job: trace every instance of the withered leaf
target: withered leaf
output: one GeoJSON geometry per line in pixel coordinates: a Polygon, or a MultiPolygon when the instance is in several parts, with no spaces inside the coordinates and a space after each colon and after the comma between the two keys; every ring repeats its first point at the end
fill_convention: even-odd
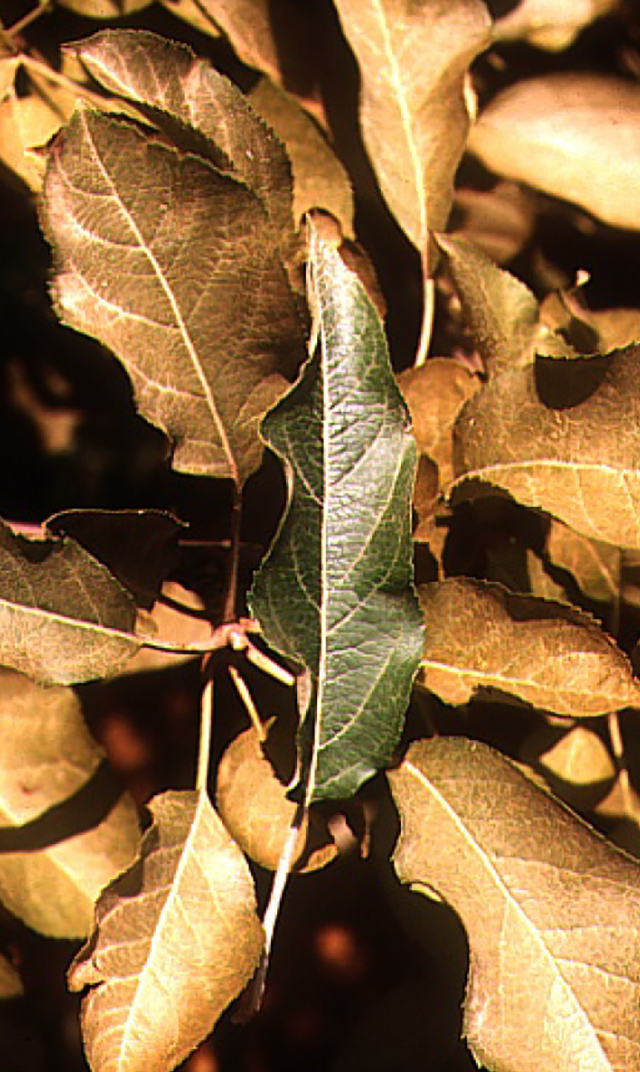
{"type": "Polygon", "coordinates": [[[172,119],[202,136],[199,140],[191,141],[187,147],[210,159],[213,164],[247,185],[259,200],[266,215],[274,224],[274,241],[285,246],[290,241],[293,228],[291,167],[286,151],[271,129],[262,121],[236,86],[209,63],[199,58],[186,46],[141,30],[102,31],[83,42],[74,43],[70,48],[90,74],[109,92],[143,106],[147,115],[173,138],[180,142],[180,130],[169,124],[172,119]]]}
{"type": "Polygon", "coordinates": [[[149,803],[155,821],[145,835],[137,862],[104,891],[96,908],[96,932],[77,956],[68,975],[71,990],[90,989],[81,1006],[84,1046],[93,1072],[171,1072],[210,1031],[222,1012],[247,983],[257,965],[263,945],[263,931],[256,914],[253,882],[246,862],[204,794],[184,791],[162,793],[149,803]]]}
{"type": "MultiPolygon", "coordinates": [[[[228,745],[218,767],[216,790],[216,805],[225,825],[235,840],[249,857],[263,867],[273,870],[277,868],[287,836],[298,806],[287,798],[287,787],[279,779],[264,752],[255,729],[250,728],[239,735],[228,745]]],[[[293,857],[295,862],[311,853],[301,870],[308,871],[322,867],[336,856],[337,850],[333,842],[321,844],[319,837],[320,831],[306,815],[300,830],[293,857]]]]}
{"type": "Polygon", "coordinates": [[[446,256],[467,322],[490,376],[503,369],[530,363],[534,357],[536,350],[547,353],[567,352],[570,348],[540,323],[540,306],[530,289],[512,274],[494,264],[484,252],[464,239],[439,234],[436,239],[446,256]]]}
{"type": "Polygon", "coordinates": [[[618,0],[565,0],[561,5],[555,0],[520,0],[515,6],[511,7],[495,22],[493,32],[494,40],[501,42],[523,39],[536,46],[553,51],[565,49],[571,45],[582,29],[616,6],[618,0]]]}
{"type": "Polygon", "coordinates": [[[543,509],[587,537],[625,548],[640,548],[640,396],[637,392],[640,372],[640,346],[630,346],[601,357],[566,360],[540,357],[528,367],[505,372],[488,383],[463,409],[454,431],[454,460],[459,479],[454,486],[454,495],[475,494],[491,485],[502,489],[524,505],[543,509]]]}
{"type": "Polygon", "coordinates": [[[94,902],[103,887],[133,862],[140,842],[136,806],[128,794],[123,794],[97,826],[87,829],[85,815],[77,811],[63,820],[63,804],[90,781],[105,756],[86,728],[77,699],[70,688],[42,688],[20,674],[5,670],[0,672],[0,841],[0,900],[17,916],[40,933],[59,938],[86,937],[92,928],[94,902]],[[48,835],[43,828],[47,815],[53,816],[53,808],[60,814],[57,827],[49,820],[48,835]]]}
{"type": "Polygon", "coordinates": [[[584,537],[561,523],[551,519],[545,546],[545,559],[553,566],[559,567],[570,572],[581,590],[591,599],[608,602],[620,597],[620,550],[614,546],[584,537]]]}
{"type": "Polygon", "coordinates": [[[603,799],[611,788],[616,778],[616,766],[611,753],[598,733],[589,726],[581,724],[562,731],[557,728],[546,727],[526,739],[519,753],[522,760],[533,765],[533,769],[540,772],[558,797],[579,810],[592,809],[603,799]]]}
{"type": "Polygon", "coordinates": [[[347,172],[322,131],[296,100],[268,78],[262,77],[249,95],[250,104],[280,138],[286,148],[293,172],[293,214],[296,224],[310,209],[317,208],[325,210],[338,220],[345,238],[354,238],[354,195],[347,172]]]}
{"type": "Polygon", "coordinates": [[[602,75],[561,72],[519,82],[500,93],[485,109],[470,133],[469,146],[490,170],[536,187],[550,194],[576,203],[613,226],[640,229],[640,87],[634,82],[602,75]]]}
{"type": "Polygon", "coordinates": [[[154,0],[56,0],[63,6],[80,15],[93,19],[115,19],[130,15],[150,5],[154,0]]]}
{"type": "Polygon", "coordinates": [[[17,970],[5,956],[0,955],[0,1000],[7,1000],[21,996],[24,992],[22,981],[17,970]]]}
{"type": "Polygon", "coordinates": [[[0,662],[45,683],[68,684],[116,673],[137,650],[141,643],[133,633],[135,625],[135,602],[103,565],[71,539],[29,540],[15,535],[7,525],[0,521],[0,662]]]}
{"type": "Polygon", "coordinates": [[[131,376],[141,413],[164,430],[175,442],[174,467],[185,472],[231,478],[240,486],[259,464],[263,448],[257,431],[260,418],[287,386],[281,372],[292,374],[304,353],[301,327],[268,217],[251,189],[198,158],[166,147],[131,125],[80,107],[52,151],[47,174],[42,224],[54,248],[56,271],[53,294],[62,319],[72,327],[101,339],[122,360],[131,376]]]}
{"type": "MultiPolygon", "coordinates": [[[[246,64],[266,74],[275,82],[301,99],[310,110],[321,113],[319,78],[313,61],[317,54],[317,40],[323,36],[318,27],[318,5],[291,0],[197,0],[198,24],[209,18],[226,37],[239,58],[246,64]]],[[[174,0],[161,0],[176,14],[194,21],[184,9],[183,3],[176,7],[174,0]]]]}
{"type": "Polygon", "coordinates": [[[464,1031],[476,1059],[494,1072],[534,1072],[636,1072],[640,1067],[640,1032],[637,1011],[640,992],[640,867],[526,778],[510,762],[486,746],[469,740],[440,738],[413,744],[402,767],[389,775],[403,829],[393,862],[401,879],[420,889],[433,888],[459,913],[469,936],[470,964],[464,1014],[464,1031]]]}
{"type": "Polygon", "coordinates": [[[383,193],[390,209],[409,238],[423,254],[426,250],[429,230],[444,230],[451,206],[454,176],[464,147],[469,126],[469,116],[463,93],[464,77],[473,58],[489,44],[491,24],[487,8],[480,0],[432,0],[426,4],[409,0],[336,0],[336,6],[347,38],[357,58],[361,73],[361,124],[365,143],[383,193]]]}
{"type": "Polygon", "coordinates": [[[450,703],[466,703],[478,689],[496,690],[557,714],[579,717],[597,716],[640,702],[640,682],[633,676],[628,659],[590,616],[570,606],[510,593],[499,585],[467,579],[450,579],[421,586],[419,592],[426,623],[425,645],[421,677],[426,686],[450,703]]]}
{"type": "Polygon", "coordinates": [[[463,405],[479,387],[479,381],[464,364],[453,359],[441,358],[431,358],[419,367],[406,370],[398,375],[398,383],[411,415],[413,433],[420,453],[426,455],[437,464],[441,486],[446,487],[454,478],[452,434],[454,423],[463,405]]]}

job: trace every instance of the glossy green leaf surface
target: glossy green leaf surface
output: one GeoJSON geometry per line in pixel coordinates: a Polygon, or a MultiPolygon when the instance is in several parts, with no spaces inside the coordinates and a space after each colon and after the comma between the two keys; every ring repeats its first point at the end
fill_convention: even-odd
{"type": "Polygon", "coordinates": [[[285,463],[289,482],[289,506],[277,538],[255,581],[250,603],[270,645],[308,669],[310,677],[309,701],[301,723],[301,785],[307,782],[310,799],[348,795],[386,762],[399,735],[412,681],[419,664],[423,640],[419,606],[412,585],[411,498],[417,456],[406,411],[391,371],[381,322],[357,277],[346,268],[338,254],[312,236],[310,257],[311,306],[315,316],[316,347],[300,381],[263,422],[264,438],[285,463]]]}

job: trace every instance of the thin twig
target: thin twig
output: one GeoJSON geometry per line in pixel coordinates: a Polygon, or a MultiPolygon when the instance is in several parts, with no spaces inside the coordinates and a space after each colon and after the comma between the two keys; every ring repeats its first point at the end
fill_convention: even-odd
{"type": "Polygon", "coordinates": [[[229,665],[228,670],[232,681],[243,703],[260,742],[264,742],[267,736],[249,688],[239,672],[235,667],[229,665]]]}
{"type": "Polygon", "coordinates": [[[242,499],[240,490],[234,486],[231,520],[230,547],[225,582],[225,591],[222,620],[223,624],[235,621],[237,613],[237,594],[239,563],[241,539],[242,511],[242,499]]]}
{"type": "Polygon", "coordinates": [[[414,365],[416,368],[422,366],[427,359],[430,350],[435,310],[435,284],[433,279],[430,275],[430,268],[428,247],[422,259],[423,289],[423,306],[420,337],[414,365]]]}
{"type": "Polygon", "coordinates": [[[211,677],[206,683],[203,690],[201,701],[200,730],[196,780],[196,791],[201,792],[206,790],[208,782],[210,759],[214,694],[214,682],[211,677]]]}
{"type": "Polygon", "coordinates": [[[39,18],[52,7],[52,0],[39,0],[37,6],[7,29],[6,34],[12,38],[18,36],[30,25],[39,18]]]}

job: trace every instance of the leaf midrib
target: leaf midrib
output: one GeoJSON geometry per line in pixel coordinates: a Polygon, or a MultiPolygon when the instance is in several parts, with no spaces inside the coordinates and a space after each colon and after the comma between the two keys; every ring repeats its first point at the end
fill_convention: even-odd
{"type": "Polygon", "coordinates": [[[559,980],[569,995],[572,1002],[577,1009],[597,1047],[606,1067],[610,1067],[610,1063],[602,1047],[596,1027],[592,1024],[586,1011],[560,970],[555,958],[546,945],[538,929],[506,885],[486,851],[481,846],[478,839],[469,831],[454,809],[431,781],[409,760],[405,760],[407,771],[415,777],[428,794],[433,795],[460,834],[463,840],[478,858],[493,880],[506,901],[513,909],[531,935],[535,944],[540,950],[544,959],[548,961],[552,972],[559,980]]]}
{"type": "MultiPolygon", "coordinates": [[[[91,135],[85,113],[82,118],[88,142],[91,146],[99,170],[112,193],[113,198],[130,228],[140,248],[146,256],[169,303],[185,347],[203,391],[207,405],[218,433],[231,478],[238,487],[241,483],[238,468],[229,439],[199,358],[198,353],[172,290],[157,259],[143,237],[133,217],[119,196],[117,188],[105,166],[101,158],[94,140],[91,135]]],[[[207,165],[202,161],[203,167],[207,165]]]]}
{"type": "Polygon", "coordinates": [[[401,128],[404,134],[412,166],[416,198],[419,210],[420,225],[419,248],[423,247],[427,235],[426,192],[422,176],[422,170],[413,135],[413,125],[411,115],[394,49],[386,14],[382,0],[372,0],[374,14],[379,22],[384,51],[387,57],[391,74],[391,83],[394,90],[401,117],[401,128]]]}

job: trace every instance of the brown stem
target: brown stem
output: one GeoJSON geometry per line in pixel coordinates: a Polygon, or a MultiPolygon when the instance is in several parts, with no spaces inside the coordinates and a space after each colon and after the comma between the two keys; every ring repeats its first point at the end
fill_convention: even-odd
{"type": "Polygon", "coordinates": [[[235,621],[237,616],[237,596],[241,535],[242,513],[242,497],[239,488],[234,485],[231,519],[230,545],[225,582],[225,591],[222,620],[222,624],[227,624],[235,621]]]}

